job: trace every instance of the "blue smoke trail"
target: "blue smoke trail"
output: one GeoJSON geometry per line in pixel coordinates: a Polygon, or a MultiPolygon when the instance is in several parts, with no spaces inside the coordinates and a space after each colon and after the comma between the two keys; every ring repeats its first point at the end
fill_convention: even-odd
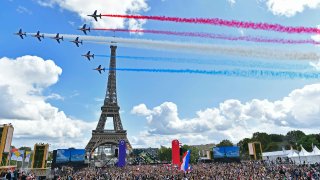
{"type": "MultiPolygon", "coordinates": [[[[117,58],[136,60],[150,61],[163,62],[184,63],[190,63],[202,65],[207,65],[224,66],[243,67],[250,68],[254,68],[277,69],[289,70],[292,69],[299,70],[303,70],[310,69],[310,65],[305,63],[299,62],[301,63],[282,63],[278,62],[274,63],[270,62],[255,61],[239,60],[223,60],[201,59],[181,58],[159,57],[152,57],[132,56],[117,56],[117,58]]],[[[94,55],[97,57],[110,57],[110,55],[94,55]]]]}
{"type": "Polygon", "coordinates": [[[138,72],[143,72],[164,73],[172,73],[193,74],[202,74],[206,75],[223,76],[236,77],[255,78],[259,79],[262,78],[273,79],[271,78],[293,79],[319,79],[320,77],[320,73],[316,72],[303,72],[283,71],[261,70],[203,70],[181,69],[153,69],[133,68],[118,68],[114,69],[108,69],[111,70],[121,71],[138,72]]]}

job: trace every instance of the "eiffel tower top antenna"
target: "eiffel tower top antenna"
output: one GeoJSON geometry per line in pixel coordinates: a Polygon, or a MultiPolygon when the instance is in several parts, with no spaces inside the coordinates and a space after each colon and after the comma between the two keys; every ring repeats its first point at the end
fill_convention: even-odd
{"type": "Polygon", "coordinates": [[[117,43],[115,39],[116,39],[115,30],[113,30],[113,35],[114,41],[111,41],[111,44],[116,44],[117,43]]]}

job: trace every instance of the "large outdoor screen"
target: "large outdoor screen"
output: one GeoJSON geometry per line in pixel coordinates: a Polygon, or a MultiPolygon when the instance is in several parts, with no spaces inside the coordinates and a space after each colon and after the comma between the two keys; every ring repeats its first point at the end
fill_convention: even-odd
{"type": "Polygon", "coordinates": [[[215,147],[213,148],[214,158],[239,158],[239,147],[235,146],[223,146],[221,147],[215,147]]]}
{"type": "Polygon", "coordinates": [[[56,163],[65,163],[70,161],[70,150],[68,149],[59,149],[57,150],[56,163]]]}
{"type": "Polygon", "coordinates": [[[70,158],[71,162],[75,162],[84,161],[85,159],[85,149],[72,149],[70,154],[70,158]]]}
{"type": "Polygon", "coordinates": [[[232,158],[238,158],[240,156],[239,151],[239,147],[235,146],[228,146],[230,147],[225,147],[225,152],[227,157],[232,158]]]}
{"type": "Polygon", "coordinates": [[[56,163],[78,162],[86,160],[85,159],[85,149],[59,149],[57,150],[56,163]]]}
{"type": "Polygon", "coordinates": [[[225,156],[225,151],[224,147],[214,147],[213,150],[214,158],[224,158],[225,156]]]}

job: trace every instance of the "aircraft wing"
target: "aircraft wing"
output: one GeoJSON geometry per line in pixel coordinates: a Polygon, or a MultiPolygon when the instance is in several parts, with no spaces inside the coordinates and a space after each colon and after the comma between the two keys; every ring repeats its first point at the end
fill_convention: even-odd
{"type": "Polygon", "coordinates": [[[90,56],[86,56],[89,61],[90,61],[90,56]]]}
{"type": "Polygon", "coordinates": [[[98,21],[96,16],[93,16],[96,22],[97,21],[98,21]]]}
{"type": "Polygon", "coordinates": [[[83,31],[86,36],[87,34],[86,30],[85,29],[84,31],[83,31]]]}
{"type": "Polygon", "coordinates": [[[79,46],[78,42],[74,43],[77,45],[78,48],[79,46]]]}
{"type": "Polygon", "coordinates": [[[40,42],[41,40],[41,38],[39,36],[37,37],[40,42]]]}
{"type": "Polygon", "coordinates": [[[24,39],[22,34],[18,35],[23,39],[24,39]]]}
{"type": "Polygon", "coordinates": [[[101,75],[101,69],[98,70],[101,75]]]}
{"type": "Polygon", "coordinates": [[[56,39],[59,44],[60,42],[60,40],[58,39],[56,39]]]}

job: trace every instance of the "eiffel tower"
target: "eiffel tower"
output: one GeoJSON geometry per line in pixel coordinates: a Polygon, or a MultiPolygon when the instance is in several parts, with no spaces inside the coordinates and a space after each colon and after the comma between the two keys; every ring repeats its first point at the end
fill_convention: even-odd
{"type": "Polygon", "coordinates": [[[98,147],[107,144],[117,146],[120,140],[125,140],[128,147],[131,149],[131,146],[127,138],[127,134],[126,130],[123,130],[122,122],[121,121],[119,111],[120,108],[117,102],[116,79],[116,52],[117,46],[111,45],[111,54],[110,59],[108,79],[107,90],[103,105],[101,108],[101,113],[99,121],[95,130],[92,130],[92,136],[86,147],[86,151],[91,153],[98,147]],[[113,119],[114,129],[110,130],[106,130],[105,125],[108,117],[113,119]]]}

